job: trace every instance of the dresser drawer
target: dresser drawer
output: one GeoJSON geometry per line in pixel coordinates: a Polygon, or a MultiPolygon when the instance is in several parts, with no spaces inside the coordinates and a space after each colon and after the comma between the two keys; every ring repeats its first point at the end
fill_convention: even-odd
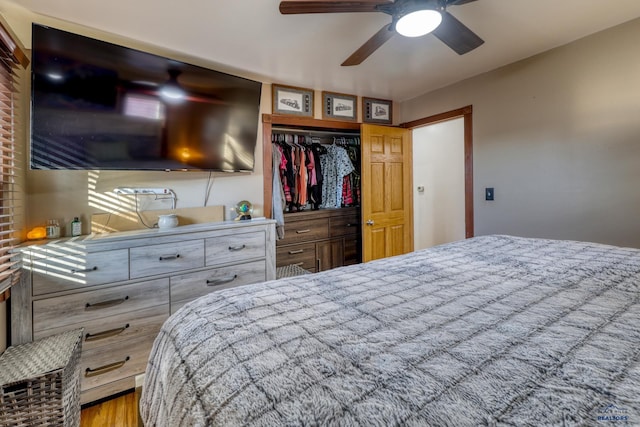
{"type": "Polygon", "coordinates": [[[128,260],[128,249],[88,253],[71,248],[66,250],[61,255],[61,251],[45,251],[41,253],[33,251],[29,257],[24,257],[25,268],[30,269],[32,275],[33,295],[41,295],[61,291],[82,288],[89,286],[127,280],[129,279],[128,260]]]}
{"type": "Polygon", "coordinates": [[[130,275],[132,279],[175,272],[188,269],[204,267],[204,239],[199,239],[172,243],[130,248],[130,275]]]}
{"type": "Polygon", "coordinates": [[[126,285],[117,286],[39,300],[33,302],[33,328],[35,333],[48,329],[79,324],[105,317],[120,315],[129,312],[146,309],[155,306],[166,304],[169,297],[169,278],[153,280],[126,285]]]}
{"type": "Polygon", "coordinates": [[[206,239],[205,243],[206,265],[211,266],[226,264],[251,259],[265,257],[266,237],[265,232],[261,231],[257,232],[243,233],[210,238],[206,239]]]}
{"type": "Polygon", "coordinates": [[[295,221],[287,223],[285,217],[285,237],[277,242],[277,246],[294,243],[298,243],[306,241],[316,240],[328,238],[329,234],[329,222],[327,218],[315,219],[304,221],[295,221]]]}
{"type": "Polygon", "coordinates": [[[347,215],[331,217],[330,220],[330,237],[337,237],[345,235],[350,235],[357,234],[359,230],[360,225],[359,216],[357,212],[352,213],[347,215]]]}
{"type": "Polygon", "coordinates": [[[266,262],[262,260],[235,265],[217,268],[198,272],[170,277],[171,312],[173,313],[184,304],[199,297],[214,291],[232,287],[265,281],[266,262]]]}
{"type": "Polygon", "coordinates": [[[34,339],[38,339],[65,331],[71,328],[84,328],[84,333],[82,347],[83,351],[88,351],[98,347],[109,347],[117,342],[133,338],[140,338],[147,335],[157,334],[165,320],[169,317],[169,305],[168,302],[166,304],[145,309],[99,319],[91,320],[75,325],[37,331],[34,335],[34,339]]]}
{"type": "Polygon", "coordinates": [[[292,245],[276,248],[276,263],[277,267],[295,264],[309,271],[315,271],[317,262],[316,251],[316,243],[303,243],[301,244],[292,245]]]}
{"type": "Polygon", "coordinates": [[[83,391],[125,378],[140,374],[145,371],[152,345],[157,333],[147,335],[133,339],[121,341],[110,346],[107,352],[104,348],[97,348],[87,351],[83,350],[80,363],[81,388],[83,391]]]}

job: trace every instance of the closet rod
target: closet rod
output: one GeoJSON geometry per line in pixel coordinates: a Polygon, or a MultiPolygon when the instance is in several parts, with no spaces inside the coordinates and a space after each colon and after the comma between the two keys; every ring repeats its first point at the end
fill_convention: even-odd
{"type": "Polygon", "coordinates": [[[277,133],[281,132],[297,134],[297,135],[320,136],[332,136],[336,135],[343,136],[359,136],[361,132],[355,131],[347,131],[349,130],[341,131],[321,131],[300,129],[290,128],[277,127],[273,126],[272,129],[272,133],[277,133]]]}

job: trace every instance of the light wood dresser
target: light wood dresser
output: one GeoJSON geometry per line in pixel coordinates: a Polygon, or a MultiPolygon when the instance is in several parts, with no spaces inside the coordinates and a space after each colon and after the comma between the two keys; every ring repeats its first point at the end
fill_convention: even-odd
{"type": "Polygon", "coordinates": [[[215,290],[275,279],[275,222],[270,219],[188,225],[166,230],[157,229],[105,234],[38,242],[20,247],[24,272],[21,282],[12,289],[11,318],[12,344],[18,344],[80,327],[85,329],[81,361],[81,403],[87,403],[135,387],[135,376],[144,372],[151,346],[163,322],[174,312],[189,301],[215,290]]]}

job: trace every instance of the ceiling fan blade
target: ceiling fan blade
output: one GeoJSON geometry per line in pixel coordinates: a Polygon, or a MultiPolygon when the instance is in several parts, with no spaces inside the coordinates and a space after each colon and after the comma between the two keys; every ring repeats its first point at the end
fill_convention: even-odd
{"type": "Polygon", "coordinates": [[[434,35],[453,50],[460,55],[462,55],[478,47],[484,43],[482,39],[452,15],[445,11],[443,14],[443,18],[442,22],[433,32],[434,35]]]}
{"type": "Polygon", "coordinates": [[[379,5],[392,3],[388,0],[377,0],[345,1],[336,0],[314,1],[307,1],[299,0],[297,1],[281,1],[279,8],[281,14],[297,14],[320,13],[334,13],[357,12],[374,12],[379,11],[375,8],[379,5]]]}
{"type": "Polygon", "coordinates": [[[447,2],[447,6],[454,5],[461,5],[473,2],[478,0],[450,0],[448,1],[447,2]]]}
{"type": "Polygon", "coordinates": [[[345,66],[351,66],[358,65],[366,59],[376,50],[380,47],[396,33],[390,29],[391,24],[387,24],[368,40],[348,58],[340,65],[345,66]]]}

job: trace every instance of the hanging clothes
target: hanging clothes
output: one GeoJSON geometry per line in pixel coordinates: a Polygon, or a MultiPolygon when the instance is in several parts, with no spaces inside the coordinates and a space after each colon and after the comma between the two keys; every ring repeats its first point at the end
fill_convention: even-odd
{"type": "Polygon", "coordinates": [[[311,177],[309,185],[309,201],[311,205],[311,209],[315,210],[319,209],[322,202],[322,198],[323,190],[322,192],[323,180],[323,169],[321,163],[321,157],[322,153],[327,151],[319,144],[315,143],[309,147],[310,159],[310,173],[311,177]]]}
{"type": "Polygon", "coordinates": [[[353,191],[353,205],[356,206],[360,205],[361,201],[361,193],[360,189],[361,177],[359,173],[355,171],[351,174],[351,184],[353,191]]]}
{"type": "Polygon", "coordinates": [[[297,152],[297,156],[298,156],[296,165],[297,167],[297,182],[296,182],[298,198],[296,207],[300,210],[306,206],[307,202],[307,182],[308,170],[306,164],[306,156],[305,149],[298,147],[297,152]]]}
{"type": "Polygon", "coordinates": [[[297,193],[297,184],[296,180],[297,176],[297,169],[298,165],[296,163],[297,158],[295,146],[287,145],[285,151],[288,155],[288,161],[287,176],[290,194],[290,200],[288,200],[288,211],[295,211],[298,198],[297,193]]]}
{"type": "Polygon", "coordinates": [[[338,208],[342,206],[343,182],[343,178],[355,170],[345,148],[334,145],[327,146],[327,153],[321,156],[321,162],[323,173],[323,187],[322,185],[323,198],[322,207],[327,208],[338,208]]]}
{"type": "Polygon", "coordinates": [[[289,207],[293,202],[295,190],[295,183],[294,168],[292,158],[291,147],[283,141],[281,147],[283,156],[283,160],[282,164],[284,177],[282,179],[286,202],[289,207]]]}
{"type": "Polygon", "coordinates": [[[273,178],[272,181],[272,217],[276,222],[276,233],[278,239],[284,239],[284,213],[286,202],[282,179],[283,171],[282,167],[284,158],[282,148],[274,144],[272,151],[273,178]]]}
{"type": "Polygon", "coordinates": [[[343,201],[344,206],[360,206],[360,185],[361,181],[360,170],[360,158],[361,154],[360,141],[360,137],[355,137],[347,140],[345,147],[348,153],[354,167],[354,171],[349,176],[349,182],[344,182],[345,191],[350,194],[350,202],[343,201]]]}
{"type": "MultiPolygon", "coordinates": [[[[272,134],[273,152],[278,148],[281,155],[277,170],[274,162],[274,173],[279,172],[282,191],[284,212],[295,212],[308,209],[315,210],[321,208],[339,208],[343,206],[357,206],[360,202],[360,140],[356,137],[334,137],[301,135],[285,133],[272,134]]],[[[279,206],[280,201],[275,200],[277,191],[273,188],[274,206],[279,206]]]]}
{"type": "Polygon", "coordinates": [[[310,146],[307,150],[307,156],[305,165],[307,170],[307,177],[308,181],[307,184],[308,202],[311,206],[312,209],[314,209],[314,203],[316,200],[313,193],[315,188],[317,188],[318,184],[317,175],[315,165],[315,156],[310,146]]]}
{"type": "Polygon", "coordinates": [[[351,180],[351,174],[343,178],[342,197],[342,204],[345,206],[350,206],[354,204],[353,194],[351,180]]]}

